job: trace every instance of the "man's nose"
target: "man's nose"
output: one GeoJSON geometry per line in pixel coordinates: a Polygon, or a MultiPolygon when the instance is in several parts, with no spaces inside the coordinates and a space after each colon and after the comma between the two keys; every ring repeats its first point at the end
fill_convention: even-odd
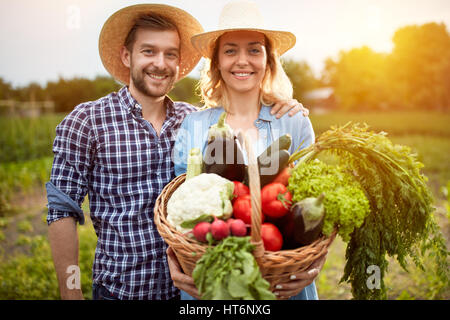
{"type": "Polygon", "coordinates": [[[164,69],[166,65],[166,63],[164,53],[158,53],[158,54],[154,56],[153,62],[154,66],[160,69],[164,69]]]}

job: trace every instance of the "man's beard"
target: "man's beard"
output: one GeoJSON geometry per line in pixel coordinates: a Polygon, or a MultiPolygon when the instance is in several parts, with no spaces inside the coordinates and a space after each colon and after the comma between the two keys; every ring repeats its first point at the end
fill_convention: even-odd
{"type": "Polygon", "coordinates": [[[132,65],[130,69],[131,71],[131,79],[136,89],[143,94],[149,97],[156,98],[162,97],[169,93],[173,87],[175,82],[176,76],[171,71],[165,72],[160,70],[154,69],[149,72],[158,75],[166,75],[172,80],[166,84],[165,87],[162,86],[155,89],[148,85],[145,80],[146,75],[144,71],[140,70],[134,70],[132,65]]]}

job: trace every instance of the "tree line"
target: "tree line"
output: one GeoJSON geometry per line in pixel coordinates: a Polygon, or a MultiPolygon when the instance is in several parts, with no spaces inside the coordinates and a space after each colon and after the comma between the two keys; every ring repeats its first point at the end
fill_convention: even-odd
{"type": "MultiPolygon", "coordinates": [[[[339,109],[355,111],[368,110],[431,110],[450,111],[450,35],[444,23],[426,23],[428,24],[406,26],[396,31],[392,39],[394,46],[391,53],[379,53],[366,46],[340,52],[337,58],[326,59],[324,68],[319,76],[315,76],[307,62],[290,59],[283,61],[283,65],[294,87],[294,97],[303,102],[307,91],[325,86],[333,88],[336,104],[339,109]]],[[[0,100],[11,99],[19,101],[28,101],[32,99],[39,101],[51,100],[55,102],[56,112],[68,112],[81,102],[91,101],[120,89],[121,85],[108,76],[98,76],[94,79],[79,78],[67,79],[61,77],[56,81],[47,82],[46,86],[33,83],[23,87],[15,88],[0,77],[0,100]]],[[[198,78],[187,77],[177,83],[169,95],[173,100],[184,101],[197,105],[202,105],[197,86],[198,78]]]]}
{"type": "Polygon", "coordinates": [[[378,53],[367,47],[357,48],[347,51],[341,51],[337,59],[327,59],[322,74],[322,82],[333,87],[338,106],[343,109],[350,110],[429,110],[450,111],[450,35],[444,24],[429,23],[419,26],[415,25],[403,27],[396,31],[392,39],[394,46],[391,53],[378,53]]]}

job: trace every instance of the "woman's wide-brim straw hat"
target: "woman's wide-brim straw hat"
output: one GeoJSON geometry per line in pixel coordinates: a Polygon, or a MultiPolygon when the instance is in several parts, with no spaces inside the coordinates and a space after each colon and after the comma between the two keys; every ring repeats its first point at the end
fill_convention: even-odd
{"type": "Polygon", "coordinates": [[[167,19],[177,26],[180,39],[180,57],[178,81],[188,75],[200,60],[201,56],[193,47],[190,40],[193,35],[203,32],[203,28],[199,22],[192,16],[183,10],[175,7],[159,4],[139,4],[126,7],[116,12],[107,19],[100,33],[99,42],[99,51],[102,63],[108,72],[118,81],[129,86],[130,76],[130,70],[121,62],[120,52],[123,45],[129,32],[139,17],[146,14],[156,14],[167,19]]]}
{"type": "Polygon", "coordinates": [[[264,21],[259,9],[255,3],[250,1],[236,1],[227,4],[223,9],[220,16],[218,29],[213,31],[197,34],[193,36],[191,40],[193,45],[204,57],[211,58],[213,53],[214,45],[217,39],[222,35],[228,32],[239,31],[253,31],[262,33],[270,40],[272,47],[280,56],[290,49],[296,44],[296,36],[290,32],[282,31],[269,30],[264,27],[264,21]]]}

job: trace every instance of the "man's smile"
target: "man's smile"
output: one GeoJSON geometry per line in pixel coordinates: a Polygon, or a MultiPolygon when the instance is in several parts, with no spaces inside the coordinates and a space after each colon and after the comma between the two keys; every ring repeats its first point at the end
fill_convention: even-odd
{"type": "Polygon", "coordinates": [[[167,76],[169,75],[163,75],[152,73],[145,72],[147,73],[145,74],[151,78],[151,79],[158,80],[163,80],[169,77],[167,76]]]}

